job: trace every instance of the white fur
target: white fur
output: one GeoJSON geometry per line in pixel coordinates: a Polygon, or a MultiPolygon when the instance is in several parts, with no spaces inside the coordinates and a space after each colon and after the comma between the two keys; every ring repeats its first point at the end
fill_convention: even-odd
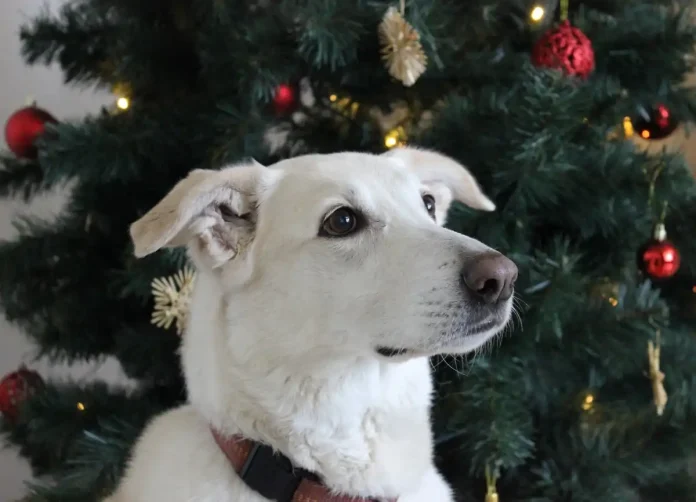
{"type": "Polygon", "coordinates": [[[511,299],[487,315],[499,320],[495,328],[477,335],[466,334],[477,311],[461,292],[460,272],[469,258],[491,250],[476,240],[442,228],[448,207],[453,197],[481,210],[495,208],[463,166],[438,154],[404,148],[380,156],[357,153],[304,156],[286,160],[268,168],[255,163],[214,171],[194,171],[130,229],[139,257],[167,246],[187,244],[199,272],[181,352],[190,404],[156,417],[140,436],[123,480],[109,502],[267,502],[239,479],[211,436],[210,427],[267,443],[288,456],[295,464],[319,474],[329,488],[352,495],[410,502],[451,502],[452,492],[434,466],[429,413],[432,389],[428,356],[441,353],[464,353],[478,348],[503,328],[510,316],[511,299]],[[324,217],[334,208],[345,204],[366,214],[367,226],[353,236],[331,239],[317,236],[324,217]],[[436,196],[438,226],[423,207],[422,193],[436,196]],[[390,358],[377,354],[376,347],[406,348],[409,353],[390,358]],[[219,209],[219,204],[226,204],[239,218],[219,209]]]}

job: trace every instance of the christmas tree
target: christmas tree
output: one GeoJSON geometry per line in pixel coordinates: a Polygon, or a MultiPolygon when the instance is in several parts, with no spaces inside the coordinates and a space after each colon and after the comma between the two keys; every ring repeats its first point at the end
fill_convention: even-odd
{"type": "Polygon", "coordinates": [[[692,501],[695,484],[687,465],[696,443],[696,344],[694,306],[696,187],[681,155],[664,151],[649,156],[644,146],[692,120],[696,113],[694,90],[681,84],[693,65],[695,32],[685,1],[411,0],[404,2],[329,0],[232,1],[130,1],[78,0],[34,18],[20,29],[26,63],[59,64],[69,84],[112,88],[118,96],[114,107],[78,122],[57,123],[37,108],[25,109],[7,123],[8,151],[0,168],[0,194],[28,199],[47,189],[68,184],[69,203],[55,221],[18,218],[19,238],[0,244],[0,301],[4,314],[36,343],[37,354],[63,362],[116,357],[138,389],[44,380],[26,367],[0,383],[3,437],[31,463],[37,479],[28,489],[27,501],[98,501],[117,484],[134,442],[149,418],[186,400],[177,353],[192,279],[184,250],[167,250],[136,261],[127,228],[194,168],[216,168],[250,157],[266,165],[294,155],[352,150],[378,153],[403,144],[433,148],[467,165],[499,208],[491,214],[454,205],[448,227],[474,237],[512,257],[521,270],[517,288],[519,318],[496,348],[469,359],[438,358],[432,362],[437,384],[433,422],[439,465],[463,501],[692,501]]]}

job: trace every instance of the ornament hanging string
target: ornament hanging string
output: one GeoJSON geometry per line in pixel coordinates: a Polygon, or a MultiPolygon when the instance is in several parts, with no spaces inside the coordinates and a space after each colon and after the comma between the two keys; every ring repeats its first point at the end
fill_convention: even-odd
{"type": "MultiPolygon", "coordinates": [[[[660,162],[660,164],[654,169],[652,173],[648,174],[646,168],[646,174],[649,178],[648,197],[648,207],[656,211],[655,202],[655,195],[656,185],[659,177],[666,166],[664,162],[660,162]]],[[[661,209],[655,224],[664,224],[666,218],[668,207],[668,201],[663,201],[661,209]]]]}
{"type": "Polygon", "coordinates": [[[658,218],[658,223],[660,223],[664,224],[666,217],[668,209],[668,203],[667,201],[663,201],[662,208],[660,214],[658,218]]]}
{"type": "Polygon", "coordinates": [[[661,162],[653,171],[650,175],[645,169],[646,177],[649,177],[648,202],[649,207],[653,207],[654,203],[655,190],[658,179],[665,167],[665,163],[661,162]]]}
{"type": "Polygon", "coordinates": [[[569,7],[569,0],[560,0],[560,19],[562,22],[567,20],[568,19],[569,7]]]}

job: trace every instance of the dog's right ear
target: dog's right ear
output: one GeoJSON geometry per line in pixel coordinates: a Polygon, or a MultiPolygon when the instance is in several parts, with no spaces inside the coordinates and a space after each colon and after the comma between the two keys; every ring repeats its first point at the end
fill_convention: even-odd
{"type": "Polygon", "coordinates": [[[129,228],[137,257],[143,257],[164,248],[188,245],[195,261],[202,261],[214,268],[234,258],[253,238],[256,219],[257,196],[263,176],[271,171],[256,163],[222,169],[218,171],[200,169],[192,171],[182,180],[156,205],[129,228]]]}

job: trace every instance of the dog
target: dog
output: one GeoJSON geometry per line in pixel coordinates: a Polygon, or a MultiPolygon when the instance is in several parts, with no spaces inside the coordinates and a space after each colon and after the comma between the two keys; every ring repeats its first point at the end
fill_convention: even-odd
{"type": "Polygon", "coordinates": [[[299,156],[265,167],[254,161],[216,170],[195,169],[129,228],[137,258],[167,247],[186,246],[197,275],[181,351],[189,403],[152,419],[138,438],[120,484],[107,502],[315,502],[348,501],[453,502],[453,491],[434,465],[430,413],[433,386],[429,363],[430,355],[469,353],[490,341],[510,320],[517,269],[512,261],[482,243],[443,227],[453,199],[479,211],[496,209],[466,167],[434,151],[405,147],[378,154],[348,152],[299,156]],[[254,461],[235,455],[246,448],[254,448],[254,461]]]}

